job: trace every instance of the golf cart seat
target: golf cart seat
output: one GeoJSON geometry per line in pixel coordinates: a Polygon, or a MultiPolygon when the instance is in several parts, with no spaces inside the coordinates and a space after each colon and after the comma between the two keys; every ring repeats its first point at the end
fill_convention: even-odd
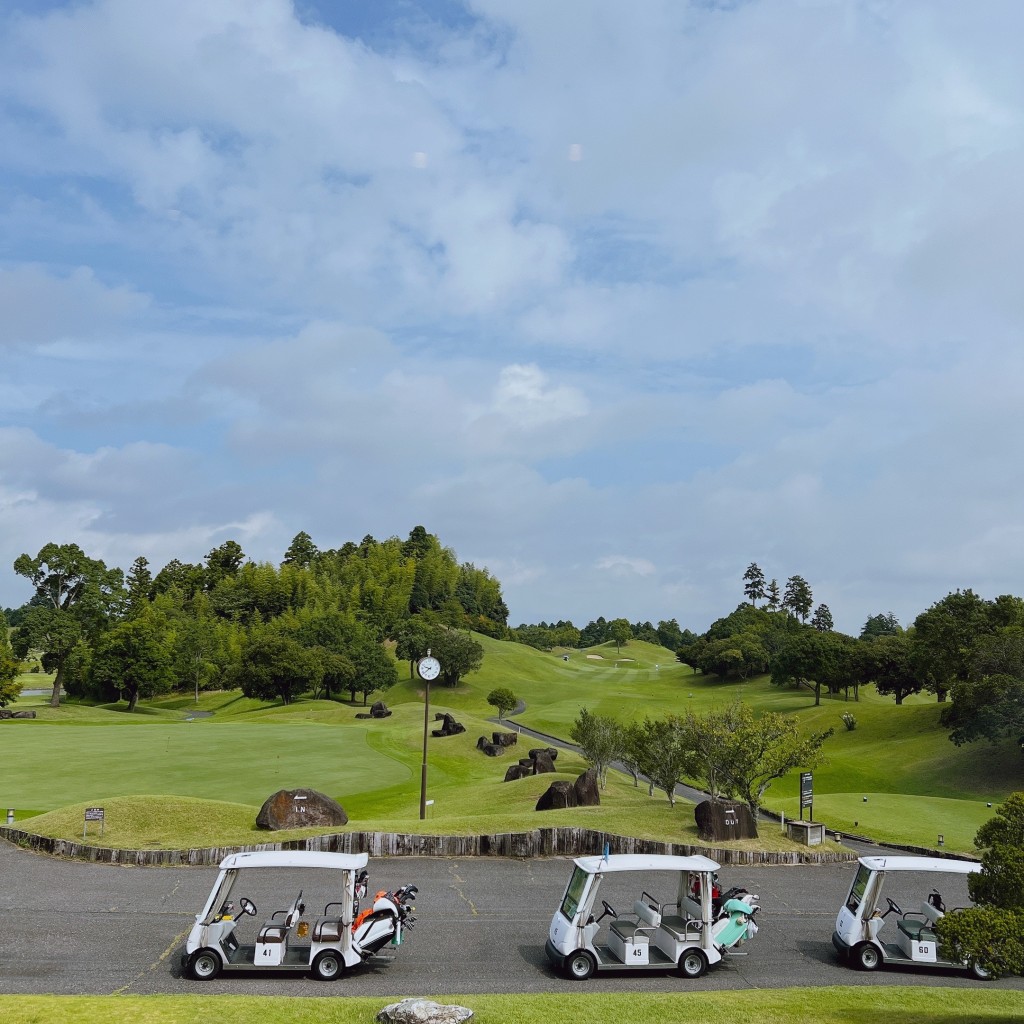
{"type": "Polygon", "coordinates": [[[332,943],[340,942],[344,926],[341,918],[333,918],[321,917],[315,921],[312,931],[312,938],[313,942],[332,943]]]}
{"type": "Polygon", "coordinates": [[[288,911],[278,911],[273,914],[271,921],[264,925],[259,932],[257,941],[262,944],[269,943],[283,943],[291,930],[303,914],[305,906],[301,901],[302,892],[288,911]],[[281,914],[285,914],[284,922],[274,920],[281,914]]]}
{"type": "Polygon", "coordinates": [[[662,924],[662,916],[658,910],[649,906],[640,899],[633,904],[633,915],[637,920],[632,921],[624,917],[613,920],[610,926],[610,930],[625,942],[649,942],[650,934],[662,924]]]}
{"type": "Polygon", "coordinates": [[[914,942],[925,941],[936,942],[936,937],[933,926],[944,916],[944,912],[928,902],[922,902],[920,911],[907,913],[898,921],[898,929],[914,942]]]}

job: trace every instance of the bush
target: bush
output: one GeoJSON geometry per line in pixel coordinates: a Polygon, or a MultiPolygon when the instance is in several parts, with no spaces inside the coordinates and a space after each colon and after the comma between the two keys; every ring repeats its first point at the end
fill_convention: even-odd
{"type": "Polygon", "coordinates": [[[852,731],[856,729],[857,725],[857,721],[854,715],[850,712],[846,712],[841,715],[841,719],[848,731],[852,731]]]}

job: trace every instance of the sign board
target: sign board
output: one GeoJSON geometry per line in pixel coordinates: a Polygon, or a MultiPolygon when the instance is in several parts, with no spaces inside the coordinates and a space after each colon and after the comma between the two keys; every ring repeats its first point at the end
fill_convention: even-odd
{"type": "MultiPolygon", "coordinates": [[[[801,819],[804,808],[813,808],[813,772],[802,772],[800,775],[800,803],[801,819]]],[[[813,810],[811,812],[813,817],[813,810]]]]}
{"type": "Polygon", "coordinates": [[[85,809],[85,821],[104,821],[104,808],[100,807],[90,807],[85,809]]]}

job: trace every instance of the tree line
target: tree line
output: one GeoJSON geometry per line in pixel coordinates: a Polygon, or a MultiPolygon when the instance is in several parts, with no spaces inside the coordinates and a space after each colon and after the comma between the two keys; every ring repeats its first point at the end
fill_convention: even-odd
{"type": "Polygon", "coordinates": [[[33,595],[23,607],[5,613],[12,630],[0,629],[0,707],[16,696],[15,674],[34,652],[44,671],[55,673],[51,705],[58,706],[62,694],[106,701],[125,699],[133,710],[139,698],[179,690],[240,688],[246,696],[288,703],[303,692],[330,698],[347,690],[353,699],[390,687],[397,678],[395,660],[382,645],[392,642],[396,658],[414,663],[430,649],[443,664],[443,682],[451,686],[482,663],[483,649],[468,631],[504,636],[508,611],[498,581],[484,569],[462,562],[433,535],[417,525],[406,540],[366,538],[321,552],[306,532],[296,535],[279,565],[249,561],[235,540],[214,547],[200,565],[173,560],[153,575],[144,556],[136,559],[127,574],[85,554],[77,544],[46,544],[35,556],[21,554],[13,569],[33,586],[33,595]]]}
{"type": "Polygon", "coordinates": [[[569,732],[585,759],[595,767],[602,789],[610,766],[617,762],[632,776],[635,786],[644,777],[652,795],[655,787],[664,792],[671,806],[675,804],[675,788],[686,779],[696,782],[715,800],[726,797],[744,801],[757,821],[764,794],[772,782],[796,768],[811,769],[825,763],[822,747],[833,731],[803,736],[795,719],[767,711],[756,717],[749,706],[737,701],[725,708],[698,715],[693,712],[624,724],[606,716],[593,714],[584,706],[569,732]]]}

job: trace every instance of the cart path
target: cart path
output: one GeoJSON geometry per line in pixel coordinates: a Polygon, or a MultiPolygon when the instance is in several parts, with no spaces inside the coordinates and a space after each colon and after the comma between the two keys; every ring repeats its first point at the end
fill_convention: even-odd
{"type": "MultiPolygon", "coordinates": [[[[978,984],[959,972],[884,970],[868,974],[839,965],[830,941],[836,914],[852,879],[851,865],[731,868],[722,870],[723,885],[741,885],[760,894],[759,935],[744,947],[749,955],[731,958],[699,980],[687,982],[673,975],[603,974],[580,986],[557,975],[543,953],[549,924],[567,883],[572,864],[566,859],[428,858],[370,859],[370,891],[414,882],[419,888],[415,926],[391,957],[373,960],[331,985],[297,974],[231,974],[203,984],[180,977],[181,944],[218,873],[213,868],[132,868],[48,858],[0,841],[0,993],[53,994],[211,994],[360,995],[386,998],[413,993],[447,996],[476,993],[645,991],[674,992],[833,985],[922,985],[969,986],[978,984]]],[[[609,877],[599,894],[620,909],[631,905],[642,886],[655,894],[674,891],[674,878],[622,875],[609,877]]],[[[252,931],[294,898],[294,874],[268,872],[259,892],[237,894],[258,896],[259,915],[243,925],[252,931]]],[[[935,882],[935,876],[904,876],[890,894],[904,905],[919,902],[935,882]]],[[[966,902],[966,882],[943,877],[943,895],[950,906],[966,902]]],[[[986,984],[1024,993],[1024,978],[1010,978],[986,984]]]]}

